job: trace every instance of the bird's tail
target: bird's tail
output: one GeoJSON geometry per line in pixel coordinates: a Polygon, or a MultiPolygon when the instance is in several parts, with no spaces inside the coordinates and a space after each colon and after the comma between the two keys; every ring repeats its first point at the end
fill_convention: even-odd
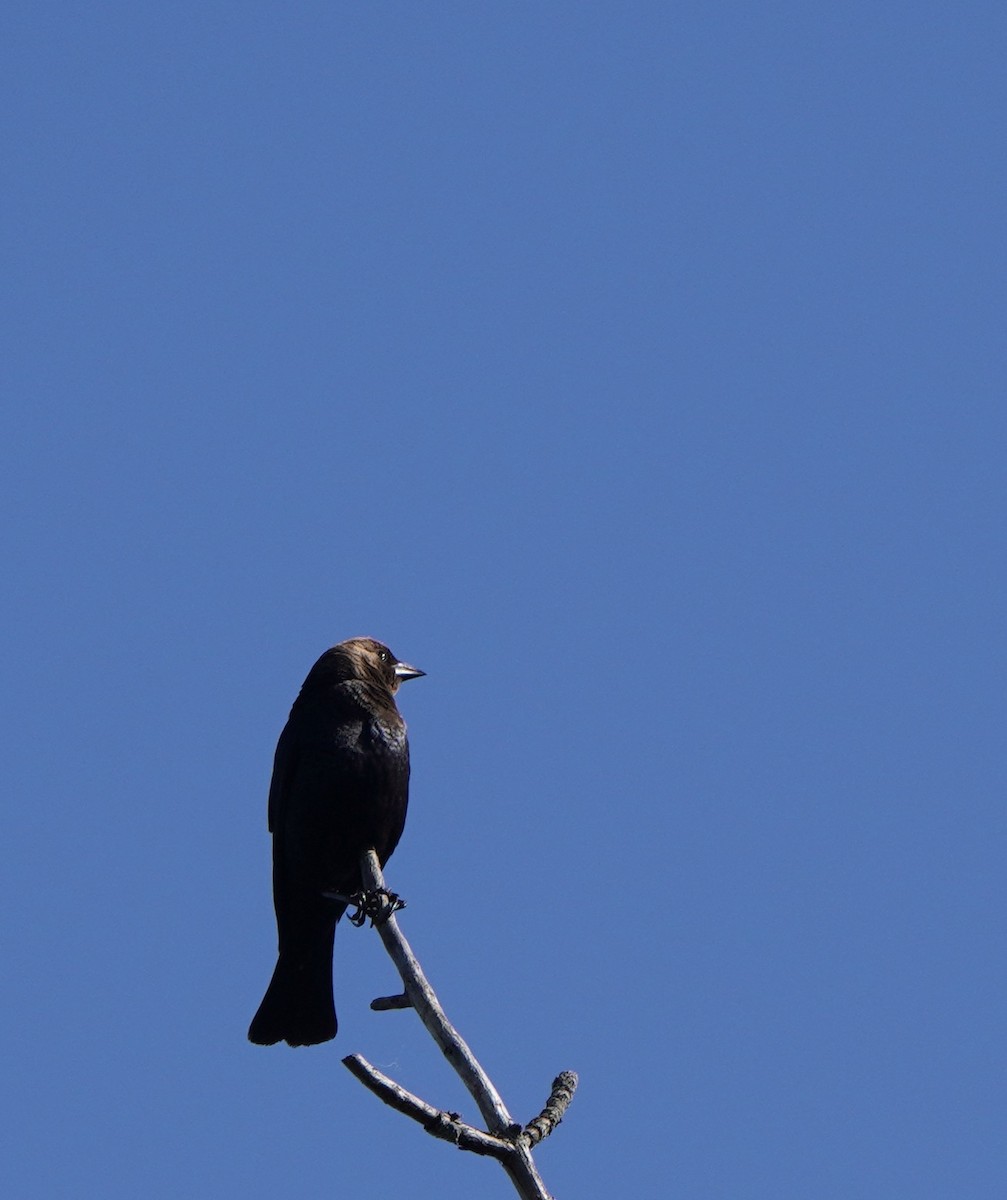
{"type": "Polygon", "coordinates": [[[332,934],[326,943],[309,949],[287,950],[280,953],[268,989],[249,1027],[248,1037],[251,1042],[261,1045],[272,1045],[282,1040],[293,1046],[311,1045],[326,1042],[336,1036],[337,1024],[333,994],[332,967],[332,934]]]}

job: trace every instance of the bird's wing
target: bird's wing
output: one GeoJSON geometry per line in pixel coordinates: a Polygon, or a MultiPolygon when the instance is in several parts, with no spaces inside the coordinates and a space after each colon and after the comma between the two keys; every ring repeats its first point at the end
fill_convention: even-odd
{"type": "Polygon", "coordinates": [[[268,798],[268,828],[271,833],[276,833],[281,825],[286,796],[295,766],[295,749],[289,721],[279,737],[274,757],[274,763],[268,798]]]}

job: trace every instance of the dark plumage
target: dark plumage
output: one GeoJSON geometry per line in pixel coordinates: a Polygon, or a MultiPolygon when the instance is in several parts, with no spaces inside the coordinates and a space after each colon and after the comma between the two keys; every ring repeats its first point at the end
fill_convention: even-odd
{"type": "Polygon", "coordinates": [[[361,888],[359,855],[372,846],[383,866],[398,843],[406,819],[410,759],[405,726],[393,699],[400,682],[425,673],[400,661],[385,646],[371,638],[353,638],[326,651],[310,670],[277,743],[268,806],[269,828],[273,837],[273,884],[279,955],[270,985],[248,1031],[249,1040],[258,1044],[312,1045],[332,1039],[337,1028],[333,997],[332,955],[335,926],[346,906],[323,895],[330,891],[347,895],[361,888]]]}

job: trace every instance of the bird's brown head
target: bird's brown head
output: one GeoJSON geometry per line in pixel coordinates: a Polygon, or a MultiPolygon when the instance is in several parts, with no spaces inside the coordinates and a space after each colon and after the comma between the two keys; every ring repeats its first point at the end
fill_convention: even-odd
{"type": "Polygon", "coordinates": [[[398,659],[387,646],[370,637],[356,637],[338,644],[325,652],[314,665],[306,683],[314,681],[331,683],[355,680],[379,686],[394,695],[401,681],[424,676],[425,672],[398,659]]]}

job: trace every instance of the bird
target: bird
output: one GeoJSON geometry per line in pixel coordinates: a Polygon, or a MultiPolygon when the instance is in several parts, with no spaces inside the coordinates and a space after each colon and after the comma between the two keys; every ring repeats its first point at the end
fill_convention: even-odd
{"type": "Polygon", "coordinates": [[[362,888],[360,856],[372,847],[383,867],[395,849],[405,826],[410,768],[406,727],[394,699],[400,683],[426,674],[396,657],[387,646],[370,637],[355,637],[329,648],[317,659],[305,679],[277,743],[268,800],[268,826],[272,836],[273,892],[278,938],[278,958],[268,989],[251,1023],[247,1037],[254,1044],[316,1045],[333,1039],[337,1031],[332,972],[334,929],[347,904],[329,894],[347,897],[362,888]]]}

